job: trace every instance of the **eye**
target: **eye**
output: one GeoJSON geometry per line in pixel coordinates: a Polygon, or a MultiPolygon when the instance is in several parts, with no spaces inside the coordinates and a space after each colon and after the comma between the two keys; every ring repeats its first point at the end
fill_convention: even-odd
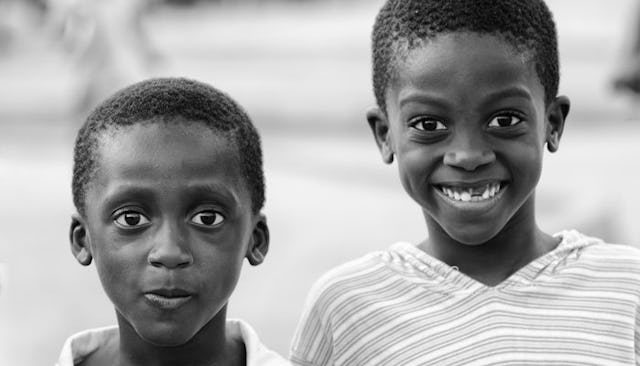
{"type": "Polygon", "coordinates": [[[134,228],[138,228],[146,225],[150,223],[150,221],[147,217],[140,213],[135,211],[126,211],[117,215],[114,220],[117,226],[127,229],[134,228]]]}
{"type": "Polygon", "coordinates": [[[190,221],[196,225],[205,226],[214,226],[218,225],[224,221],[224,217],[218,212],[211,210],[202,211],[197,213],[191,217],[190,221]]]}
{"type": "Polygon", "coordinates": [[[421,131],[425,131],[429,132],[441,130],[446,130],[447,128],[442,122],[436,119],[431,118],[427,117],[418,117],[410,120],[410,127],[414,128],[421,131]]]}
{"type": "Polygon", "coordinates": [[[522,122],[524,120],[518,116],[511,114],[503,114],[505,115],[500,115],[493,117],[487,126],[493,128],[508,127],[516,125],[522,122]]]}

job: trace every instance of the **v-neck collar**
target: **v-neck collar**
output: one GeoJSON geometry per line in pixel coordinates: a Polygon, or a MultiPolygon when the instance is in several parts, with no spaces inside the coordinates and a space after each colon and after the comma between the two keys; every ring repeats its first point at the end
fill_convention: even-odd
{"type": "Polygon", "coordinates": [[[393,245],[391,249],[404,257],[412,266],[431,277],[435,277],[451,286],[461,289],[475,291],[494,289],[501,289],[511,286],[518,285],[525,286],[531,284],[551,264],[563,258],[576,249],[602,242],[598,239],[587,237],[574,230],[566,230],[552,235],[561,238],[561,242],[552,250],[531,261],[497,285],[489,286],[459,271],[455,266],[451,266],[426,253],[413,244],[405,242],[400,242],[393,245]]]}

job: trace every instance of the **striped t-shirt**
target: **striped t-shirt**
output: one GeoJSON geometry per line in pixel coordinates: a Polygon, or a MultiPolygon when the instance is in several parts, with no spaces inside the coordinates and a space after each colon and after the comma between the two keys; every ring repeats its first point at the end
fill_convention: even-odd
{"type": "Polygon", "coordinates": [[[639,365],[640,250],[630,246],[607,244],[574,231],[565,231],[557,248],[530,263],[495,287],[484,285],[407,243],[397,243],[387,251],[373,253],[334,269],[322,277],[312,288],[291,348],[291,360],[298,365],[558,365],[639,365]]]}

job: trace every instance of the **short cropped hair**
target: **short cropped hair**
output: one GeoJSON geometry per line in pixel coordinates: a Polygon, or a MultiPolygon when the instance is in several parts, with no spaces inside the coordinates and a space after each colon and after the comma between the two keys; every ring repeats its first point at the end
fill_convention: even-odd
{"type": "Polygon", "coordinates": [[[236,146],[241,171],[252,200],[252,209],[255,214],[264,206],[265,193],[261,146],[259,134],[244,109],[226,94],[205,83],[182,78],[158,78],[143,81],[124,88],[105,100],[92,111],[79,131],[75,142],[74,153],[72,185],[73,203],[80,214],[85,215],[86,193],[89,184],[98,167],[99,160],[98,151],[101,137],[108,131],[120,129],[129,126],[156,121],[174,121],[176,116],[185,119],[176,123],[202,123],[216,133],[226,137],[236,146]]]}
{"type": "Polygon", "coordinates": [[[377,15],[372,34],[373,78],[374,94],[379,107],[386,113],[385,93],[394,76],[396,64],[407,56],[409,51],[442,34],[454,32],[470,32],[499,35],[517,51],[528,56],[544,89],[546,103],[550,102],[557,96],[559,80],[559,65],[556,27],[551,12],[542,0],[387,0],[377,15]]]}

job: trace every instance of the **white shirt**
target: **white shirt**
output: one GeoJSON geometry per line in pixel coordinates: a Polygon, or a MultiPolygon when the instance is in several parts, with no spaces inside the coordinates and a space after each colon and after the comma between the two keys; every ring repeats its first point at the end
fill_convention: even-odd
{"type": "MultiPolygon", "coordinates": [[[[107,343],[114,337],[118,336],[118,326],[109,326],[100,328],[91,329],[80,332],[69,337],[64,344],[56,366],[73,366],[107,343]]],[[[226,324],[229,331],[240,334],[245,345],[247,366],[290,366],[289,362],[275,352],[268,349],[261,343],[258,336],[248,323],[238,319],[229,319],[226,324]]]]}

